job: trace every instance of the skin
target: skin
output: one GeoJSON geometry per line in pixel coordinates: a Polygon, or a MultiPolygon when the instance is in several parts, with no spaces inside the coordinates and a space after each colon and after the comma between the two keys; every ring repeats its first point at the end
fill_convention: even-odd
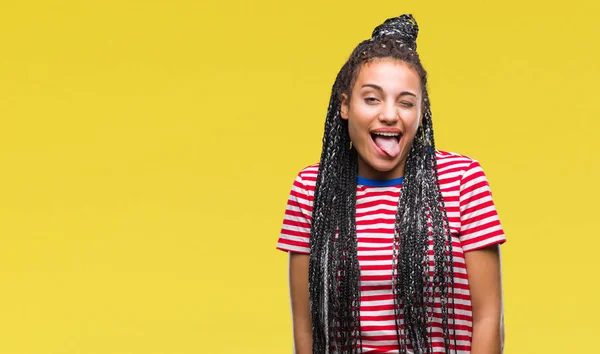
{"type": "Polygon", "coordinates": [[[501,266],[499,245],[489,247],[464,253],[471,296],[473,320],[473,332],[471,348],[471,354],[501,354],[504,346],[503,306],[501,284],[501,266]]]}
{"type": "Polygon", "coordinates": [[[289,258],[289,278],[294,343],[294,354],[312,354],[312,328],[309,301],[309,286],[308,282],[309,260],[309,255],[294,253],[290,253],[289,258]]]}
{"type": "MultiPolygon", "coordinates": [[[[342,119],[348,120],[349,134],[359,156],[358,163],[358,173],[361,177],[375,179],[390,179],[404,176],[406,160],[416,133],[422,119],[422,89],[419,74],[408,65],[396,59],[377,59],[362,65],[350,95],[343,94],[341,98],[342,103],[340,112],[342,119]],[[400,153],[394,158],[380,154],[371,138],[371,131],[382,128],[389,129],[396,129],[401,132],[400,145],[400,153]]],[[[473,323],[472,354],[494,354],[502,352],[504,332],[502,318],[501,272],[499,247],[495,246],[467,252],[465,258],[472,301],[473,323]]],[[[312,354],[312,326],[310,316],[308,278],[309,255],[290,253],[289,266],[290,292],[294,339],[294,354],[312,354]]]]}
{"type": "Polygon", "coordinates": [[[348,121],[348,127],[350,138],[359,155],[358,164],[358,174],[362,177],[374,179],[390,179],[404,176],[406,161],[417,130],[422,120],[422,91],[420,78],[417,72],[401,61],[386,59],[376,59],[363,65],[359,73],[350,95],[351,99],[346,94],[342,95],[341,117],[348,121]],[[371,136],[371,132],[379,129],[394,129],[401,132],[400,144],[400,153],[394,157],[383,155],[379,152],[371,136]]]}

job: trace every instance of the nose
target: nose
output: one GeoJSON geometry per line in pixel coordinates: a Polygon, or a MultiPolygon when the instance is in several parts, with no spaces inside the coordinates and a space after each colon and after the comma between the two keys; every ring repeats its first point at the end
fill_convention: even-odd
{"type": "Polygon", "coordinates": [[[382,111],[380,112],[379,119],[382,123],[391,124],[389,125],[396,123],[399,119],[399,114],[396,106],[394,102],[386,102],[382,107],[382,111]]]}

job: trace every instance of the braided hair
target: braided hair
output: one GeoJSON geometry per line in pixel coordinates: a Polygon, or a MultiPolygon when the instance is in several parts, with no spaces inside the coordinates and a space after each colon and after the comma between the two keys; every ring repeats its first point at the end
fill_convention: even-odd
{"type": "Polygon", "coordinates": [[[357,254],[356,213],[356,193],[358,166],[357,151],[352,147],[348,130],[348,122],[340,117],[342,94],[350,95],[354,83],[363,64],[378,58],[391,58],[406,63],[419,74],[423,93],[423,117],[408,155],[394,226],[392,275],[397,341],[400,353],[406,353],[410,345],[415,353],[428,353],[432,351],[431,334],[434,309],[438,300],[441,309],[443,338],[446,353],[450,353],[450,333],[449,318],[453,318],[454,281],[451,237],[446,212],[439,185],[430,104],[426,88],[427,76],[416,51],[417,23],[411,14],[389,19],[374,29],[371,39],[360,42],[339,72],[333,86],[324,129],[323,144],[314,197],[310,242],[309,283],[309,294],[313,333],[313,353],[357,353],[362,345],[360,321],[360,271],[357,254]]]}

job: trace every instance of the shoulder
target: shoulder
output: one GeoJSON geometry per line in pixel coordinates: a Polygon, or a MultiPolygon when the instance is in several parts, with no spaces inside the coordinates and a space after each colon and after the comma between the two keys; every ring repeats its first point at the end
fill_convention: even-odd
{"type": "Polygon", "coordinates": [[[303,168],[297,173],[296,181],[302,184],[307,187],[313,187],[316,183],[317,176],[319,167],[319,162],[314,164],[310,165],[303,168]]]}
{"type": "Polygon", "coordinates": [[[298,176],[302,178],[303,179],[308,179],[308,180],[312,179],[316,179],[318,172],[319,167],[319,163],[316,163],[305,167],[299,171],[298,176]]]}
{"type": "Polygon", "coordinates": [[[314,191],[316,185],[317,175],[318,175],[319,163],[316,163],[305,167],[300,170],[297,174],[294,181],[294,186],[296,189],[304,191],[309,193],[314,191]]]}
{"type": "Polygon", "coordinates": [[[462,176],[469,171],[476,169],[481,170],[481,166],[477,160],[469,156],[455,152],[451,152],[439,150],[436,150],[436,160],[439,177],[447,175],[462,176]]]}
{"type": "Polygon", "coordinates": [[[455,167],[465,166],[467,167],[473,163],[478,161],[473,158],[469,156],[455,152],[451,152],[439,150],[436,150],[436,160],[439,168],[441,167],[439,166],[446,167],[450,166],[455,167]]]}

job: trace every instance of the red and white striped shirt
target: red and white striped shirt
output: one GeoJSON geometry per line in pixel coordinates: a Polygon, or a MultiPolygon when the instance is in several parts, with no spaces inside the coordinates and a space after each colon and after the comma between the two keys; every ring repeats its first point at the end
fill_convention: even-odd
{"type": "MultiPolygon", "coordinates": [[[[358,246],[358,258],[361,275],[361,301],[360,316],[363,353],[398,353],[393,305],[392,276],[392,247],[394,222],[403,178],[381,181],[358,177],[356,200],[356,226],[358,246]]],[[[451,338],[452,350],[462,354],[470,353],[472,330],[472,309],[464,253],[496,244],[504,243],[506,239],[497,214],[487,179],[479,163],[466,156],[450,152],[436,151],[439,181],[446,209],[453,240],[454,272],[455,338],[451,338]]],[[[310,254],[309,242],[312,210],[318,163],[301,170],[293,184],[288,200],[277,248],[284,251],[310,254]]],[[[444,348],[441,321],[441,310],[438,305],[433,320],[432,340],[435,352],[444,353],[444,348]]]]}

